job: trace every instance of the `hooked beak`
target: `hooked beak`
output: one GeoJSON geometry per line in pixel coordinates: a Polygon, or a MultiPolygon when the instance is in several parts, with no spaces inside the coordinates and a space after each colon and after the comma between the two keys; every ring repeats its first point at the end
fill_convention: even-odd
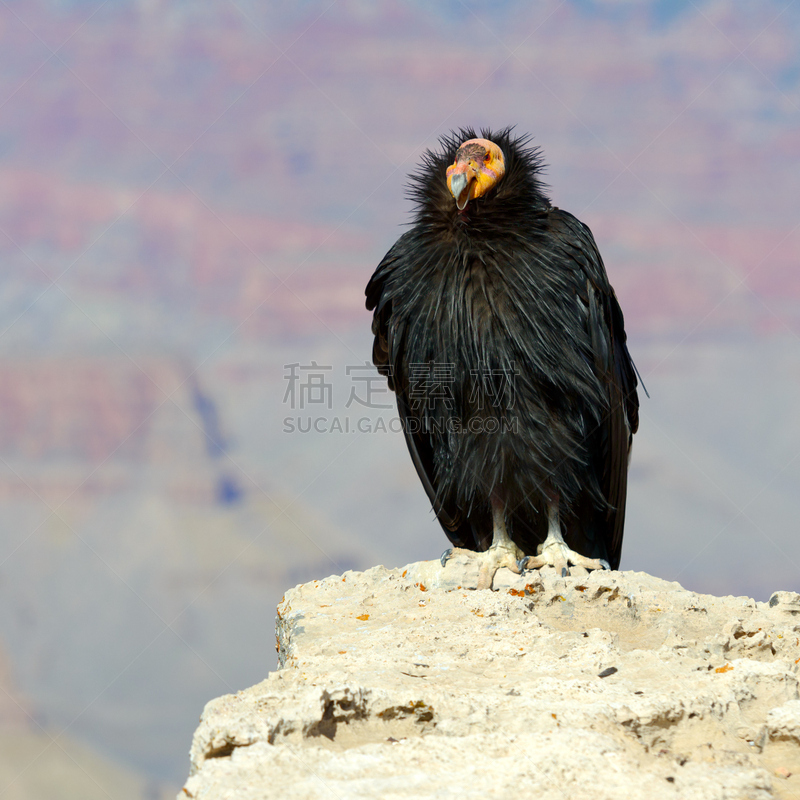
{"type": "Polygon", "coordinates": [[[452,193],[456,200],[456,204],[459,211],[464,209],[469,199],[468,183],[469,182],[466,174],[464,172],[452,175],[450,183],[452,193]]]}

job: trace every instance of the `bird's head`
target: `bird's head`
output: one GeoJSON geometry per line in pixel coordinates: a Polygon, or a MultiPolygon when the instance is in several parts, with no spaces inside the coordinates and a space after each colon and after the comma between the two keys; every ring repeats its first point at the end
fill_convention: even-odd
{"type": "Polygon", "coordinates": [[[505,172],[505,162],[503,153],[499,146],[487,139],[474,138],[463,142],[457,150],[454,163],[448,167],[446,172],[448,188],[455,199],[458,210],[462,211],[469,201],[485,194],[502,179],[505,172]]]}

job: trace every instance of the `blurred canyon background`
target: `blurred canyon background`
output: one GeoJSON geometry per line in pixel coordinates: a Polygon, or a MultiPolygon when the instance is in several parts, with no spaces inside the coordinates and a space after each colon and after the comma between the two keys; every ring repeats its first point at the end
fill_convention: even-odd
{"type": "Polygon", "coordinates": [[[205,701],[259,682],[275,664],[272,619],[283,590],[299,582],[380,563],[391,566],[438,557],[446,545],[393,420],[392,399],[368,363],[372,341],[362,291],[374,267],[411,219],[403,185],[423,152],[454,127],[515,125],[543,149],[552,200],[591,226],[624,311],[631,351],[649,391],[634,448],[622,569],[647,571],[696,591],[767,598],[776,589],[800,591],[800,194],[800,2],[701,0],[382,1],[354,0],[0,0],[0,688],[0,796],[12,798],[158,798],[173,795],[187,774],[190,739],[205,701]]]}

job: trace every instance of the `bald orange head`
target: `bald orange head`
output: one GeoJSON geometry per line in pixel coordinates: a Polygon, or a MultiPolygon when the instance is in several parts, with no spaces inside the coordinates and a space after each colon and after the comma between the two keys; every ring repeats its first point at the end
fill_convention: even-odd
{"type": "Polygon", "coordinates": [[[500,148],[494,143],[486,139],[474,138],[462,143],[456,153],[454,164],[447,168],[447,184],[459,210],[463,210],[469,201],[483,195],[501,180],[505,172],[504,156],[500,148]]]}

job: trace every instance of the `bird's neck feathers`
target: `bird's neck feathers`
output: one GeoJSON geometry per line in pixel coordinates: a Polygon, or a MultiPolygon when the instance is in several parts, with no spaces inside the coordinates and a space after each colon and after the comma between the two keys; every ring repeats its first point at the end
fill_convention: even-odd
{"type": "Polygon", "coordinates": [[[529,229],[550,207],[550,202],[544,191],[546,187],[539,178],[543,165],[539,150],[531,145],[529,136],[513,137],[510,128],[495,133],[485,130],[481,131],[481,137],[497,144],[503,152],[505,159],[505,175],[490,192],[469,202],[463,212],[459,210],[447,184],[447,168],[452,164],[461,142],[477,137],[473,129],[463,129],[441,138],[439,151],[425,151],[420,169],[409,176],[408,195],[416,207],[413,223],[419,231],[435,237],[479,237],[489,230],[494,237],[506,229],[510,232],[519,232],[519,226],[529,229]]]}

